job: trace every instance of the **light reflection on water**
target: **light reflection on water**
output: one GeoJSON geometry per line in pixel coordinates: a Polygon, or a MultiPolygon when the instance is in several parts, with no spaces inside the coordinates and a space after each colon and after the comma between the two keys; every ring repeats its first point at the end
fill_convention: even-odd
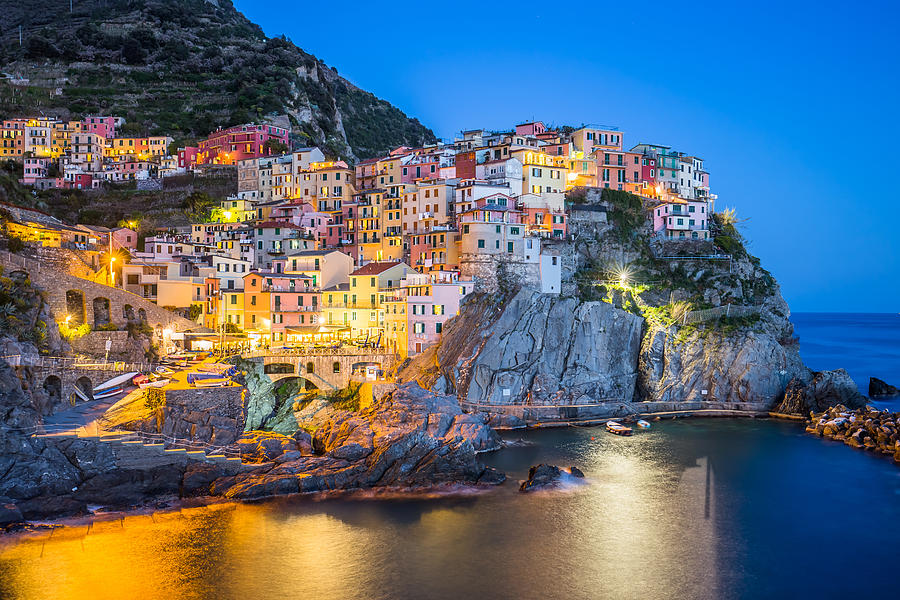
{"type": "Polygon", "coordinates": [[[620,439],[596,428],[524,432],[533,445],[508,449],[484,457],[510,475],[511,482],[491,493],[438,499],[348,500],[279,499],[258,504],[222,505],[113,520],[69,528],[0,544],[0,598],[243,598],[248,597],[361,598],[746,598],[821,594],[830,596],[864,579],[872,591],[892,583],[884,566],[900,548],[900,471],[888,461],[808,436],[796,424],[729,420],[698,420],[655,424],[651,432],[620,439]],[[518,494],[516,484],[537,461],[582,468],[589,482],[557,492],[518,494]],[[847,531],[859,531],[878,553],[841,552],[835,542],[847,531]],[[811,577],[836,557],[855,576],[846,580],[811,577]]]}

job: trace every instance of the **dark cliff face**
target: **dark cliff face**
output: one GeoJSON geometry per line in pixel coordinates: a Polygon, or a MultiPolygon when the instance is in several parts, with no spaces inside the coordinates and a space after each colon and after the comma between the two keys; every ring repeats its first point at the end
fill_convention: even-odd
{"type": "Polygon", "coordinates": [[[289,115],[297,144],[317,144],[333,156],[367,158],[401,145],[416,146],[437,140],[429,128],[339,76],[338,72],[284,38],[269,38],[226,0],[79,0],[70,14],[68,0],[1,0],[0,5],[0,60],[4,72],[30,79],[29,86],[14,93],[6,83],[0,83],[0,115],[23,116],[41,111],[47,114],[69,112],[73,115],[105,113],[126,117],[125,134],[170,134],[178,141],[194,140],[219,127],[260,120],[273,115],[289,115]],[[59,88],[63,94],[51,98],[47,91],[59,88]],[[19,46],[19,25],[24,35],[19,46]]]}

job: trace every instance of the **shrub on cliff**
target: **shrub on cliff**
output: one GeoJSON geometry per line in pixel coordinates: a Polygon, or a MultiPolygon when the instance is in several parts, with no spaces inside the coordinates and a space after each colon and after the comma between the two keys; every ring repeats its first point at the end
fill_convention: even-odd
{"type": "Polygon", "coordinates": [[[157,388],[147,388],[144,392],[144,404],[149,410],[154,411],[163,407],[166,403],[166,396],[164,390],[157,388]]]}

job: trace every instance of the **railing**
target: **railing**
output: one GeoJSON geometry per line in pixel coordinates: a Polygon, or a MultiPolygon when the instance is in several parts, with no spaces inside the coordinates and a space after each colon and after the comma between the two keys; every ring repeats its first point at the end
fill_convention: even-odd
{"type": "Polygon", "coordinates": [[[258,350],[240,354],[240,358],[261,358],[283,356],[363,356],[367,357],[374,356],[385,356],[396,357],[396,354],[385,349],[368,350],[357,347],[348,347],[343,347],[311,348],[308,347],[296,348],[277,348],[266,350],[258,350]]]}
{"type": "Polygon", "coordinates": [[[153,370],[158,366],[154,363],[133,363],[114,361],[93,362],[89,363],[77,358],[63,357],[51,357],[20,355],[9,355],[0,357],[12,366],[17,367],[26,366],[30,367],[69,370],[98,370],[120,372],[144,372],[153,370]]]}
{"type": "Polygon", "coordinates": [[[118,432],[107,432],[116,436],[116,440],[127,441],[139,441],[143,443],[161,443],[167,448],[172,448],[206,452],[207,456],[218,454],[228,457],[241,458],[239,446],[231,445],[215,446],[204,442],[171,436],[164,434],[138,431],[119,434],[118,432]]]}
{"type": "Polygon", "coordinates": [[[696,323],[724,317],[741,317],[757,315],[762,311],[762,307],[758,306],[747,306],[727,304],[726,305],[713,308],[687,312],[683,318],[683,324],[696,323]]]}
{"type": "Polygon", "coordinates": [[[200,441],[174,437],[166,434],[138,431],[128,431],[124,432],[101,429],[99,424],[74,426],[67,424],[52,424],[39,424],[24,428],[3,428],[2,431],[19,433],[29,437],[50,437],[70,435],[77,437],[104,437],[118,441],[139,441],[143,443],[162,444],[167,448],[172,448],[206,452],[207,456],[218,454],[228,457],[240,458],[240,449],[236,444],[217,446],[200,441]]]}

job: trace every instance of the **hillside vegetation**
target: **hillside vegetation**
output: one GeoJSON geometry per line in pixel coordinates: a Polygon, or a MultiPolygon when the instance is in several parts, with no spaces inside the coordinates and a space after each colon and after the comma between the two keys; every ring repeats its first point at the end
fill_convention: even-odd
{"type": "Polygon", "coordinates": [[[170,134],[181,143],[199,138],[218,127],[288,115],[298,144],[317,144],[332,156],[366,159],[400,145],[416,146],[435,141],[433,132],[392,105],[351,84],[330,67],[284,38],[269,38],[226,0],[75,0],[71,14],[68,0],[0,0],[0,62],[4,73],[29,79],[27,86],[0,83],[0,117],[25,116],[41,111],[79,116],[102,113],[124,116],[127,121],[123,134],[170,134]],[[19,25],[24,35],[19,45],[19,25]]]}

